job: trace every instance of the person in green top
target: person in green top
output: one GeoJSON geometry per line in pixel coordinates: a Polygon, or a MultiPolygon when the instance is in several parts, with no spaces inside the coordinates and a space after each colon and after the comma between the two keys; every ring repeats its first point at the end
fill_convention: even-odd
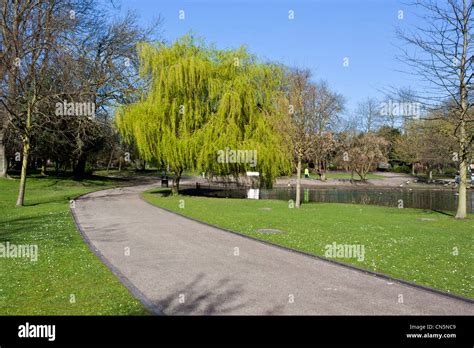
{"type": "Polygon", "coordinates": [[[307,168],[305,168],[304,174],[305,178],[309,178],[309,169],[307,168]]]}

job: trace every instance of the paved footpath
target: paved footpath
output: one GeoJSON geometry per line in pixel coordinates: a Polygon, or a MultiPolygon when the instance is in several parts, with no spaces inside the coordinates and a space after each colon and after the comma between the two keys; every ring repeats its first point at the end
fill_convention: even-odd
{"type": "Polygon", "coordinates": [[[262,243],[193,221],[150,205],[139,198],[141,192],[154,186],[147,184],[138,186],[112,189],[89,194],[78,199],[74,210],[76,221],[96,252],[102,256],[105,263],[119,276],[126,286],[150,308],[157,313],[169,315],[180,314],[235,314],[374,315],[474,315],[474,304],[371,275],[315,258],[262,243]]]}

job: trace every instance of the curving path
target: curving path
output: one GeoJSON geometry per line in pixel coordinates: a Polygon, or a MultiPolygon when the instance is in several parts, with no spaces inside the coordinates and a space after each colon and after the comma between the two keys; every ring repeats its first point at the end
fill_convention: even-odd
{"type": "Polygon", "coordinates": [[[312,257],[266,244],[199,223],[150,205],[140,198],[140,192],[157,185],[147,184],[138,186],[105,190],[85,195],[76,201],[73,213],[81,232],[92,248],[132,292],[150,309],[158,314],[258,314],[389,315],[409,314],[418,315],[474,315],[474,304],[422,289],[406,285],[378,277],[312,257]],[[400,294],[403,298],[403,303],[399,303],[400,294]],[[236,247],[239,255],[235,255],[236,247]]]}

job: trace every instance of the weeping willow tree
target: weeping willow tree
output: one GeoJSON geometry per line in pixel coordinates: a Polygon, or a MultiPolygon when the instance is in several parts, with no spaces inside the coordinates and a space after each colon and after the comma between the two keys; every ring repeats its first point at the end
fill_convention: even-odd
{"type": "Polygon", "coordinates": [[[209,172],[215,175],[232,175],[236,177],[248,170],[259,171],[262,185],[271,186],[276,176],[290,169],[289,152],[281,133],[277,131],[284,117],[276,106],[279,99],[283,97],[281,86],[282,71],[278,66],[259,62],[243,48],[235,50],[217,50],[190,36],[186,36],[169,46],[162,44],[139,44],[138,49],[141,77],[149,83],[139,101],[117,109],[116,120],[118,128],[125,139],[134,141],[141,156],[148,161],[155,161],[168,166],[174,172],[173,193],[178,193],[180,179],[184,170],[196,170],[209,172]],[[255,162],[229,160],[219,161],[219,151],[250,151],[256,155],[255,162]]]}

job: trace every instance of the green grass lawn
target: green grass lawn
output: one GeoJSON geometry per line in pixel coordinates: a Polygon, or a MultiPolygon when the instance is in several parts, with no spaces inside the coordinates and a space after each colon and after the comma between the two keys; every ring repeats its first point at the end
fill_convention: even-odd
{"type": "Polygon", "coordinates": [[[154,204],[193,218],[240,233],[324,257],[325,246],[334,242],[338,244],[359,244],[364,246],[365,253],[363,262],[351,257],[336,260],[353,264],[360,267],[467,297],[474,297],[473,285],[474,263],[474,217],[461,221],[455,220],[450,216],[437,212],[414,209],[403,209],[366,205],[338,204],[305,204],[299,209],[290,209],[286,201],[266,200],[226,199],[184,196],[168,196],[164,190],[155,190],[143,194],[145,198],[154,204]],[[279,229],[286,232],[277,234],[263,234],[256,231],[261,228],[279,229]],[[184,200],[184,209],[179,208],[180,199],[184,200]],[[435,220],[418,220],[421,217],[435,220]]]}
{"type": "Polygon", "coordinates": [[[0,315],[142,315],[148,313],[139,301],[135,299],[111,272],[93,253],[84,242],[76,228],[69,210],[69,200],[80,194],[116,185],[120,182],[104,178],[78,181],[62,178],[44,178],[36,177],[27,179],[25,207],[15,208],[15,204],[18,187],[18,180],[0,179],[0,244],[31,245],[38,245],[38,260],[35,262],[25,258],[10,258],[0,257],[0,315]]]}
{"type": "MultiPolygon", "coordinates": [[[[332,172],[328,171],[327,173],[326,171],[326,178],[329,179],[348,179],[352,178],[350,173],[342,172],[332,172]]],[[[381,175],[373,173],[368,173],[366,176],[367,179],[382,179],[385,177],[381,175]]],[[[319,180],[320,178],[319,174],[313,173],[309,173],[310,179],[319,180]]],[[[354,173],[354,179],[356,180],[360,180],[360,178],[358,174],[354,173]]],[[[302,178],[304,178],[304,170],[302,170],[302,178]]],[[[292,178],[296,180],[296,175],[293,175],[292,178]]]]}
{"type": "MultiPolygon", "coordinates": [[[[350,179],[351,177],[350,173],[340,172],[326,172],[326,177],[330,179],[350,179]]],[[[385,177],[381,175],[373,173],[369,173],[366,175],[366,179],[382,179],[385,177]]],[[[359,180],[360,178],[357,173],[354,173],[354,179],[359,180]]],[[[315,177],[319,178],[319,176],[315,174],[315,177]]]]}
{"type": "Polygon", "coordinates": [[[123,169],[119,171],[118,169],[112,169],[108,171],[104,169],[102,170],[95,170],[93,173],[94,175],[99,176],[108,177],[112,176],[129,177],[134,177],[138,176],[142,177],[144,176],[157,177],[157,178],[161,176],[161,172],[156,169],[150,169],[138,171],[139,170],[127,169],[123,169]]]}

